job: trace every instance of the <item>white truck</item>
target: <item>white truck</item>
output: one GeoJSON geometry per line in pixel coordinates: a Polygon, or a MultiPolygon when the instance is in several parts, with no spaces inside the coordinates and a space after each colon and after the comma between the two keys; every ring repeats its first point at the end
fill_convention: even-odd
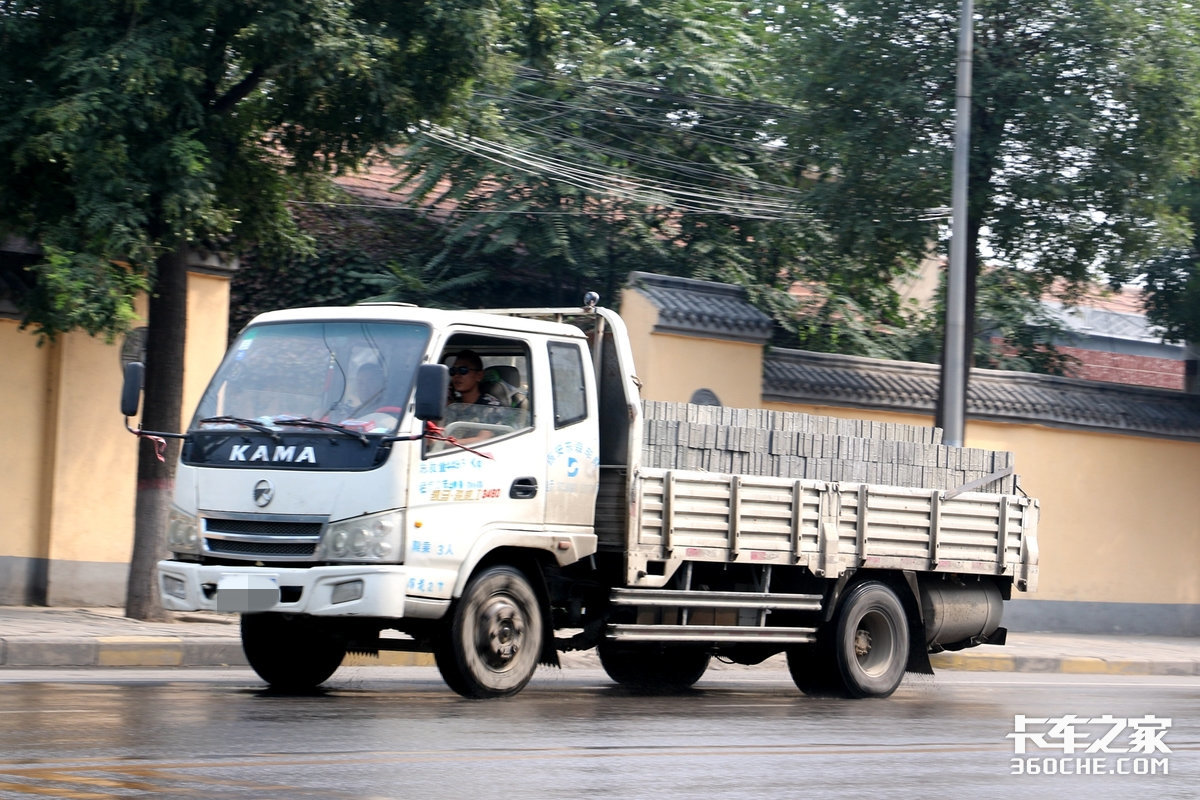
{"type": "MultiPolygon", "coordinates": [[[[651,690],[681,690],[699,680],[713,656],[750,665],[783,652],[799,690],[855,697],[888,697],[907,671],[930,672],[929,652],[1004,641],[1001,601],[1037,586],[1037,501],[1020,494],[1007,455],[938,445],[926,428],[841,421],[805,415],[642,401],[624,322],[590,295],[584,307],[445,311],[394,303],[290,310],[262,314],[241,331],[212,380],[183,438],[166,540],[171,557],[158,563],[157,580],[166,609],[239,612],[245,656],[259,676],[274,688],[305,691],[327,681],[347,654],[402,650],[431,653],[448,687],[469,698],[499,697],[520,692],[540,664],[557,665],[559,651],[596,648],[606,674],[619,683],[651,690]],[[450,366],[458,375],[476,371],[486,402],[464,403],[448,391],[450,366]]],[[[143,372],[138,364],[128,366],[121,412],[136,418],[143,372]]]]}

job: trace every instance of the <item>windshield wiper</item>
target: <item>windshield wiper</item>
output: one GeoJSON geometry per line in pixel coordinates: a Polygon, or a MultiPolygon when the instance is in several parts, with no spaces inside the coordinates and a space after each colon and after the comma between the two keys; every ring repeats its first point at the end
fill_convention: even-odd
{"type": "Polygon", "coordinates": [[[307,417],[299,417],[279,416],[271,420],[277,425],[285,426],[303,427],[334,431],[358,440],[365,446],[371,442],[366,435],[340,424],[317,420],[307,417]]]}
{"type": "Polygon", "coordinates": [[[201,419],[200,424],[212,423],[217,424],[224,423],[241,425],[271,436],[274,441],[278,442],[280,438],[277,431],[266,425],[260,422],[255,420],[232,416],[215,416],[201,419]]]}

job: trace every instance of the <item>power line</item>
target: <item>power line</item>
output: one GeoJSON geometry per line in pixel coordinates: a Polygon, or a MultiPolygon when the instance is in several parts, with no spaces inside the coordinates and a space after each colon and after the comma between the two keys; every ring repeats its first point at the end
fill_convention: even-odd
{"type": "MultiPolygon", "coordinates": [[[[626,208],[586,210],[582,209],[570,210],[477,209],[418,206],[409,206],[394,204],[354,203],[327,201],[314,201],[288,200],[290,205],[317,207],[367,209],[395,212],[408,212],[417,214],[488,215],[533,216],[572,216],[603,217],[608,216],[627,218],[633,214],[626,208]]],[[[728,215],[724,210],[690,210],[674,210],[681,214],[692,215],[712,215],[717,216],[728,215]]]]}
{"type": "Polygon", "coordinates": [[[736,217],[763,219],[795,219],[806,216],[793,203],[785,200],[755,199],[745,194],[723,192],[712,187],[667,180],[646,182],[619,171],[560,157],[553,157],[478,137],[462,137],[446,129],[431,126],[422,131],[430,140],[465,153],[531,174],[543,175],[595,194],[614,197],[648,205],[666,207],[681,211],[713,211],[736,217]]]}

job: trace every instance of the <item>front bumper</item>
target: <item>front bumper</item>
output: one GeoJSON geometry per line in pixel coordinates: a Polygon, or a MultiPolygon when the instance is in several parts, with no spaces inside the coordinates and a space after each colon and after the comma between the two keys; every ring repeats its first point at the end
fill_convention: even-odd
{"type": "Polygon", "coordinates": [[[164,608],[175,611],[276,612],[314,615],[395,618],[440,618],[450,605],[448,600],[412,597],[405,592],[410,570],[400,565],[348,565],[288,568],[213,566],[166,560],[157,564],[158,585],[164,608]]]}

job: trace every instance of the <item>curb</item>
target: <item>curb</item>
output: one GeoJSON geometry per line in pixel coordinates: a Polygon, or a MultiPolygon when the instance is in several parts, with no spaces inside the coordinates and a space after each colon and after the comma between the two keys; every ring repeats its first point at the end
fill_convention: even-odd
{"type": "MultiPolygon", "coordinates": [[[[207,667],[248,666],[239,637],[194,639],[170,636],[140,635],[114,635],[83,638],[58,638],[47,636],[13,636],[0,638],[0,668],[73,667],[207,667]]],[[[347,654],[342,666],[434,666],[433,656],[425,653],[382,651],[377,656],[355,653],[347,654]]]]}
{"type": "MultiPolygon", "coordinates": [[[[189,637],[154,635],[118,635],[83,637],[58,637],[43,635],[19,635],[0,638],[0,668],[75,667],[222,667],[249,666],[238,637],[189,637]]],[[[954,671],[1129,676],[1200,676],[1200,661],[1188,660],[1112,659],[1096,657],[1021,656],[1017,655],[943,652],[929,656],[935,670],[954,671]]],[[[433,656],[425,652],[382,651],[376,655],[349,653],[342,666],[371,667],[435,666],[433,656]]],[[[594,658],[578,653],[573,659],[560,654],[564,666],[598,666],[594,658]]]]}
{"type": "Polygon", "coordinates": [[[26,637],[18,636],[0,639],[0,667],[97,667],[238,666],[247,664],[239,638],[227,638],[199,640],[167,636],[116,635],[85,638],[26,637]]]}
{"type": "Polygon", "coordinates": [[[1200,676],[1200,663],[1192,661],[1159,661],[1128,659],[1106,659],[1095,657],[1049,657],[940,653],[930,655],[930,662],[935,669],[955,671],[1011,672],[1140,676],[1150,675],[1167,676],[1200,676]]]}
{"type": "Polygon", "coordinates": [[[372,655],[356,653],[348,653],[342,662],[342,666],[362,666],[366,667],[383,666],[395,667],[416,666],[422,666],[431,667],[436,665],[432,654],[419,652],[391,651],[381,651],[376,655],[372,655]]]}

